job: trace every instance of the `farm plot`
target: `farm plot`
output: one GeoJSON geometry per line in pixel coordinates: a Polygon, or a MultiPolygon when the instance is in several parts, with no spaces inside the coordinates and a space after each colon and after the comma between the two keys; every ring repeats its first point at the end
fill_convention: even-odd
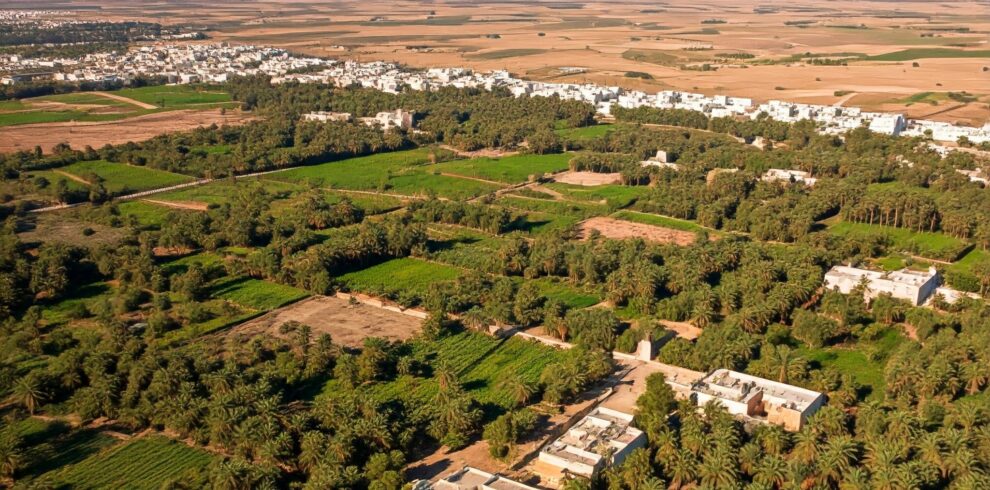
{"type": "Polygon", "coordinates": [[[622,220],[663,227],[682,231],[695,233],[706,230],[705,228],[693,222],[655,214],[624,210],[613,214],[612,217],[622,220]]]}
{"type": "Polygon", "coordinates": [[[630,205],[638,199],[647,195],[651,192],[650,187],[640,186],[606,185],[590,187],[560,183],[547,184],[548,188],[561,194],[568,199],[597,202],[604,202],[614,208],[622,208],[630,205]]]}
{"type": "Polygon", "coordinates": [[[518,155],[499,158],[478,158],[441,163],[430,168],[445,174],[457,175],[511,184],[526,182],[531,175],[540,176],[547,173],[556,173],[567,169],[571,154],[562,154],[532,155],[518,155]]]}
{"type": "Polygon", "coordinates": [[[607,217],[595,217],[580,223],[580,235],[585,238],[589,237],[592,231],[596,231],[606,238],[617,239],[639,238],[658,243],[671,243],[684,246],[693,243],[696,239],[697,235],[693,233],[664,227],[620,220],[607,217]]]}
{"type": "Polygon", "coordinates": [[[565,139],[578,141],[592,139],[603,136],[614,130],[616,126],[612,124],[600,124],[584,127],[559,129],[555,132],[560,136],[565,139]]]}
{"type": "Polygon", "coordinates": [[[168,172],[144,167],[140,167],[100,160],[75,163],[57,170],[61,171],[93,184],[90,180],[94,174],[104,180],[104,185],[111,194],[120,195],[147,190],[165,187],[193,181],[193,177],[168,172]]]}
{"type": "Polygon", "coordinates": [[[841,221],[828,228],[828,233],[838,236],[850,236],[854,237],[879,236],[883,237],[898,251],[919,255],[927,258],[952,261],[960,257],[971,245],[967,242],[940,232],[917,232],[902,228],[890,227],[845,221],[841,221]]]}
{"type": "Polygon", "coordinates": [[[230,94],[215,88],[189,85],[170,85],[166,86],[150,86],[135,88],[127,88],[110,93],[162,108],[186,108],[192,106],[202,106],[207,105],[214,106],[223,105],[232,101],[230,94]]]}
{"type": "Polygon", "coordinates": [[[597,186],[609,184],[615,184],[621,182],[621,175],[618,173],[599,173],[584,171],[570,171],[556,176],[554,180],[561,183],[582,186],[597,186]]]}
{"type": "MultiPolygon", "coordinates": [[[[537,342],[515,337],[500,339],[469,331],[462,331],[435,341],[417,340],[412,341],[413,357],[431,357],[436,362],[444,363],[455,372],[463,386],[471,396],[487,407],[496,411],[512,407],[515,403],[510,394],[498,389],[499,380],[517,376],[529,383],[536,383],[543,369],[549,364],[562,359],[564,352],[537,342]]],[[[383,401],[412,399],[422,403],[428,403],[436,393],[437,387],[435,379],[425,379],[403,374],[391,382],[374,384],[367,388],[371,395],[383,401]]],[[[331,379],[323,390],[327,392],[335,389],[336,381],[331,379]]]]}
{"type": "Polygon", "coordinates": [[[139,438],[88,458],[61,471],[50,478],[57,488],[63,485],[75,488],[104,488],[159,489],[164,482],[178,477],[190,470],[201,470],[206,468],[214,458],[208,453],[160,436],[152,436],[139,438]]]}
{"type": "Polygon", "coordinates": [[[273,201],[285,199],[297,192],[303,190],[304,186],[286,182],[257,178],[244,178],[234,181],[226,180],[213,182],[203,185],[185,188],[155,195],[154,199],[163,201],[186,202],[192,202],[218,205],[235,201],[240,194],[255,192],[262,189],[270,195],[273,201]]]}
{"type": "Polygon", "coordinates": [[[274,309],[307,297],[308,293],[298,288],[247,277],[227,277],[218,281],[211,286],[210,295],[215,298],[225,299],[253,309],[265,311],[274,309]]]}
{"type": "Polygon", "coordinates": [[[484,182],[468,180],[429,172],[427,165],[430,160],[431,150],[424,148],[413,150],[385,153],[353,158],[298,168],[270,175],[271,179],[293,183],[306,183],[332,189],[341,189],[363,191],[375,191],[387,194],[410,195],[425,195],[431,192],[438,196],[454,199],[463,199],[480,196],[498,190],[502,186],[484,182]]]}
{"type": "Polygon", "coordinates": [[[276,336],[283,336],[278,327],[293,320],[309,326],[313,329],[314,337],[322,333],[329,333],[336,344],[351,347],[360,347],[365,338],[376,337],[399,341],[411,338],[419,331],[422,320],[416,317],[357,302],[353,303],[336,297],[316,296],[275,311],[237,326],[229,331],[228,338],[244,336],[248,338],[263,333],[276,336]]]}
{"type": "Polygon", "coordinates": [[[352,290],[385,297],[392,299],[400,299],[402,303],[414,303],[425,295],[430,285],[439,282],[456,279],[463,273],[461,269],[454,267],[413,258],[401,258],[392,260],[360,270],[341,275],[336,279],[352,290]]]}

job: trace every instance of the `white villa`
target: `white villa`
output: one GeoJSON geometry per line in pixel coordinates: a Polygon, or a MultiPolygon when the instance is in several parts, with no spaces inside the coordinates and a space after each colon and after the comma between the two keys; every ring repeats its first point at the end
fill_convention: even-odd
{"type": "Polygon", "coordinates": [[[543,480],[554,485],[558,483],[567,475],[573,475],[591,478],[606,466],[621,464],[632,451],[645,445],[646,438],[643,432],[631,426],[633,415],[602,407],[597,407],[560,437],[542,448],[533,467],[543,480]]]}
{"type": "Polygon", "coordinates": [[[805,425],[809,417],[819,410],[825,402],[825,396],[818,392],[725,369],[718,369],[693,385],[692,396],[699,407],[703,407],[712,400],[724,406],[729,413],[746,420],[779,425],[790,431],[798,431],[805,425]]]}
{"type": "Polygon", "coordinates": [[[825,287],[832,290],[837,290],[844,294],[848,294],[861,283],[865,282],[866,288],[864,295],[868,302],[882,293],[889,293],[892,297],[907,300],[914,306],[922,305],[935,291],[941,281],[940,276],[933,266],[926,271],[915,271],[907,269],[890,272],[881,272],[845,266],[834,266],[825,276],[825,287]]]}
{"type": "Polygon", "coordinates": [[[305,121],[327,122],[347,122],[352,120],[352,116],[350,113],[338,112],[317,111],[302,115],[305,121]]]}

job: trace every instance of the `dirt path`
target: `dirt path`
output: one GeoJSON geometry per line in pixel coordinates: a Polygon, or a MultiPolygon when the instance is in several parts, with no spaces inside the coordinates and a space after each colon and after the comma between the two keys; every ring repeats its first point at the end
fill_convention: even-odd
{"type": "Polygon", "coordinates": [[[449,145],[440,145],[439,147],[454,153],[461,157],[470,158],[482,157],[497,158],[516,155],[520,153],[519,151],[504,151],[506,150],[488,148],[472,151],[467,151],[461,150],[449,145]]]}
{"type": "Polygon", "coordinates": [[[841,98],[833,104],[836,107],[842,107],[846,103],[847,103],[854,97],[858,95],[858,92],[852,91],[841,98]]]}
{"type": "Polygon", "coordinates": [[[69,179],[84,185],[88,186],[92,186],[92,183],[80,177],[70,173],[61,170],[53,169],[52,172],[65,177],[69,179]]]}
{"type": "Polygon", "coordinates": [[[167,207],[198,211],[205,211],[209,208],[207,203],[186,201],[169,201],[150,199],[142,199],[142,201],[167,207]]]}
{"type": "Polygon", "coordinates": [[[554,200],[567,200],[565,196],[559,192],[550,188],[546,187],[542,185],[537,185],[532,187],[532,190],[544,193],[553,196],[554,200]]]}
{"type": "Polygon", "coordinates": [[[137,106],[143,109],[158,109],[158,107],[154,105],[142,102],[116,94],[105,92],[97,91],[92,93],[103,97],[115,100],[137,106]]]}

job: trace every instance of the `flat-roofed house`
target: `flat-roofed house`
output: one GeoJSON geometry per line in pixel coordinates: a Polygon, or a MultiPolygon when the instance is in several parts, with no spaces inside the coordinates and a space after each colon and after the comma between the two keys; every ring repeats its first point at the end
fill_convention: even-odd
{"type": "Polygon", "coordinates": [[[446,476],[437,482],[420,481],[413,484],[413,490],[537,490],[536,488],[516,481],[469,466],[466,466],[446,476]]]}
{"type": "Polygon", "coordinates": [[[621,464],[632,451],[646,444],[645,434],[631,425],[633,419],[632,415],[603,407],[597,407],[560,437],[542,448],[533,467],[543,480],[555,485],[568,475],[573,475],[592,478],[601,470],[607,466],[621,464]]]}
{"type": "Polygon", "coordinates": [[[825,287],[832,290],[837,290],[844,294],[848,294],[861,283],[865,283],[866,287],[863,295],[868,301],[883,293],[889,294],[893,297],[906,300],[917,306],[922,305],[934,292],[941,282],[940,276],[933,266],[926,271],[916,271],[905,269],[889,272],[883,272],[844,266],[834,266],[825,276],[825,287]]]}
{"type": "Polygon", "coordinates": [[[761,180],[769,182],[777,181],[801,183],[809,187],[814,186],[817,181],[817,178],[811,177],[811,174],[805,171],[785,169],[770,169],[762,176],[761,180]]]}
{"type": "Polygon", "coordinates": [[[696,383],[692,389],[694,399],[698,406],[703,407],[712,400],[720,404],[731,414],[747,420],[778,425],[789,431],[798,431],[805,425],[809,417],[815,413],[823,406],[825,399],[824,395],[818,392],[725,369],[718,369],[696,383]]]}

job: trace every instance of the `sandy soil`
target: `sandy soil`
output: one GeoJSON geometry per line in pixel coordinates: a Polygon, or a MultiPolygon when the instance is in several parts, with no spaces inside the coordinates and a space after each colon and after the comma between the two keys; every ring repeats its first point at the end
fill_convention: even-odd
{"type": "Polygon", "coordinates": [[[693,233],[657,226],[631,222],[605,217],[594,217],[579,224],[579,235],[586,238],[592,230],[596,230],[604,237],[614,239],[641,238],[645,240],[660,243],[673,243],[679,245],[689,245],[695,241],[696,235],[693,233]]]}
{"type": "Polygon", "coordinates": [[[582,171],[578,172],[573,171],[569,171],[557,175],[554,179],[555,181],[567,184],[586,186],[594,186],[619,183],[621,180],[621,175],[618,173],[599,173],[582,171]]]}
{"type": "Polygon", "coordinates": [[[164,133],[183,131],[213,124],[223,125],[242,124],[252,119],[252,115],[228,110],[224,115],[217,109],[212,110],[187,110],[164,112],[109,122],[82,123],[66,122],[9,126],[0,128],[0,152],[8,152],[33,149],[38,144],[47,152],[56,144],[67,143],[74,148],[80,149],[88,145],[98,148],[106,144],[120,144],[132,141],[142,141],[164,133]]]}
{"type": "Polygon", "coordinates": [[[243,335],[248,337],[264,333],[280,337],[278,326],[290,321],[297,321],[312,327],[314,338],[322,333],[330,333],[335,344],[358,348],[366,337],[379,337],[391,340],[403,340],[413,337],[419,330],[422,320],[411,316],[360,303],[353,304],[343,299],[325,296],[317,296],[288,306],[237,326],[229,331],[228,337],[243,335]]]}
{"type": "Polygon", "coordinates": [[[689,340],[693,340],[701,335],[702,329],[686,322],[677,322],[665,320],[660,320],[660,323],[667,329],[675,332],[677,336],[689,340]]]}

